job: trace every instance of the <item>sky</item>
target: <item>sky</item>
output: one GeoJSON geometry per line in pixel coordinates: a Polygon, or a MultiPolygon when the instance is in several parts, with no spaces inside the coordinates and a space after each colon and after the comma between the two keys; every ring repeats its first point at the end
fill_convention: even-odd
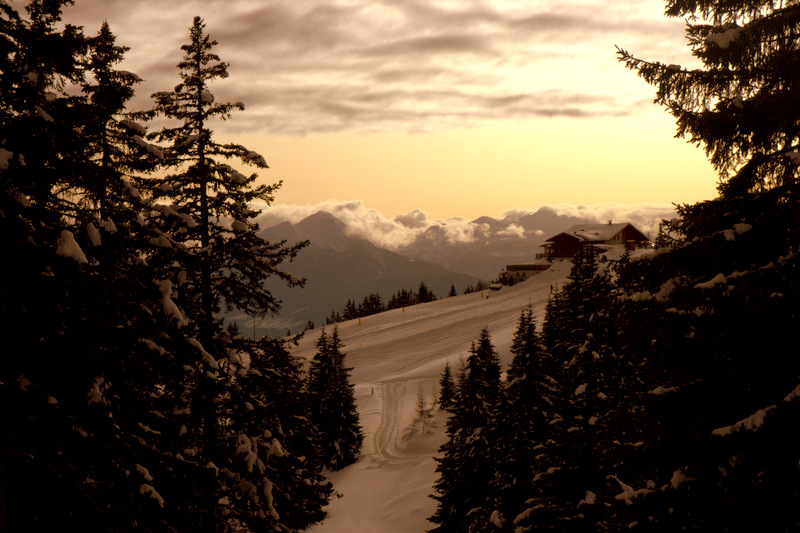
{"type": "Polygon", "coordinates": [[[715,197],[717,178],[701,149],[675,138],[673,117],[653,103],[654,90],[616,60],[615,44],[642,58],[690,66],[693,60],[685,43],[683,21],[665,18],[660,0],[629,0],[321,0],[78,0],[63,13],[66,21],[83,26],[91,36],[106,19],[120,44],[132,47],[121,67],[142,77],[132,108],[150,108],[152,93],[170,89],[179,81],[177,67],[194,15],[203,17],[220,57],[229,64],[230,77],[211,86],[218,101],[244,101],[246,109],[214,127],[219,141],[241,143],[265,156],[271,168],[258,174],[266,182],[284,181],[275,205],[311,206],[359,202],[366,211],[376,210],[389,219],[419,211],[428,220],[502,215],[511,210],[532,210],[542,205],[586,206],[689,203],[715,197]]]}

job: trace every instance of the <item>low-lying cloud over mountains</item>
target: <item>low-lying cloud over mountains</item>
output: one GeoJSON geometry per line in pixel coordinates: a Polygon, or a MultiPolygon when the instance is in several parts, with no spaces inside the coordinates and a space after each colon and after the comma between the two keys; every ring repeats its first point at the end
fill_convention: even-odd
{"type": "Polygon", "coordinates": [[[566,205],[546,205],[535,208],[519,208],[508,210],[500,220],[486,216],[471,220],[461,218],[437,219],[430,220],[423,211],[417,209],[391,218],[377,210],[368,208],[359,200],[343,201],[332,200],[312,205],[274,205],[265,210],[260,222],[263,229],[285,221],[296,223],[320,211],[330,213],[343,222],[351,235],[366,239],[377,246],[393,250],[403,250],[413,246],[415,241],[435,239],[436,243],[449,245],[484,244],[489,239],[516,238],[539,242],[550,235],[545,234],[566,229],[565,224],[581,222],[605,222],[609,220],[630,222],[646,234],[654,238],[661,220],[675,217],[674,206],[666,204],[602,204],[582,206],[566,205]]]}

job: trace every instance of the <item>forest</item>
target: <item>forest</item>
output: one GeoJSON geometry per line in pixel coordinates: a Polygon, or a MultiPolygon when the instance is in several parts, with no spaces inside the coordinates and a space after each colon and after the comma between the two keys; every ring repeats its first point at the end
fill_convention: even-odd
{"type": "Polygon", "coordinates": [[[321,520],[333,490],[322,469],[337,470],[356,460],[362,437],[340,338],[322,333],[307,376],[282,340],[244,338],[221,314],[234,308],[259,317],[278,311],[278,304],[262,283],[271,276],[300,287],[305,281],[281,269],[307,244],[268,243],[258,236],[258,205],[269,205],[279,185],[258,185],[256,173],[242,173],[246,167],[268,168],[263,156],[239,144],[219,142],[210,125],[245,106],[216,100],[210,85],[229,74],[199,16],[194,18],[175,74],[181,81],[172,89],[154,94],[152,109],[134,112],[126,109],[140,77],[116,67],[126,53],[106,23],[93,36],[60,21],[63,1],[31,1],[22,15],[6,2],[0,2],[0,102],[2,129],[0,136],[0,252],[5,264],[0,298],[2,330],[0,477],[0,531],[294,531],[321,520]]]}
{"type": "Polygon", "coordinates": [[[687,36],[693,54],[704,66],[696,69],[640,59],[618,47],[618,60],[656,88],[656,101],[677,119],[677,135],[703,147],[720,176],[717,199],[678,207],[679,218],[664,221],[656,241],[658,250],[651,258],[602,263],[594,248],[585,248],[574,259],[568,283],[550,297],[540,329],[531,311],[522,312],[511,349],[514,357],[504,381],[489,331],[483,330],[455,379],[448,365],[441,374],[441,398],[448,411],[447,442],[439,451],[432,532],[501,531],[790,531],[800,530],[800,452],[800,361],[794,348],[800,309],[800,210],[798,180],[800,155],[800,5],[796,2],[723,2],[674,0],[667,3],[667,15],[687,19],[687,36]]]}

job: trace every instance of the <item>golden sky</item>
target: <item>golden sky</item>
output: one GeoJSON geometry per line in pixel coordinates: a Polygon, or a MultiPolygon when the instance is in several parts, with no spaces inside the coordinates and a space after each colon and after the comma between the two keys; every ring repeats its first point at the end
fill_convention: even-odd
{"type": "Polygon", "coordinates": [[[615,44],[645,58],[686,65],[692,62],[683,38],[683,22],[663,17],[664,3],[654,0],[370,0],[136,0],[78,0],[65,10],[65,20],[84,26],[87,34],[94,34],[105,19],[122,44],[132,47],[122,67],[146,79],[138,88],[134,108],[148,108],[150,93],[170,89],[178,82],[177,65],[194,15],[202,16],[223,60],[229,62],[230,78],[210,87],[218,100],[243,101],[247,108],[216,128],[219,141],[242,143],[264,155],[272,168],[261,175],[267,181],[285,181],[276,203],[311,206],[331,199],[356,200],[391,217],[419,209],[430,218],[501,216],[505,211],[554,204],[663,204],[692,202],[715,197],[716,177],[700,149],[673,138],[675,127],[671,117],[652,103],[654,91],[616,61],[615,44]]]}

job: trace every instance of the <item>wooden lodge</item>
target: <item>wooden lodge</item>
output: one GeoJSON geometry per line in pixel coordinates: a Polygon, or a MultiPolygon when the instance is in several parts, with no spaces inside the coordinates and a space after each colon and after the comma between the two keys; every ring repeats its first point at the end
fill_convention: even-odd
{"type": "Polygon", "coordinates": [[[610,221],[606,224],[581,224],[575,225],[564,231],[545,240],[542,244],[544,251],[543,257],[548,260],[561,259],[571,259],[583,247],[589,245],[622,245],[628,250],[633,250],[650,244],[647,236],[630,223],[614,223],[610,221]]]}

